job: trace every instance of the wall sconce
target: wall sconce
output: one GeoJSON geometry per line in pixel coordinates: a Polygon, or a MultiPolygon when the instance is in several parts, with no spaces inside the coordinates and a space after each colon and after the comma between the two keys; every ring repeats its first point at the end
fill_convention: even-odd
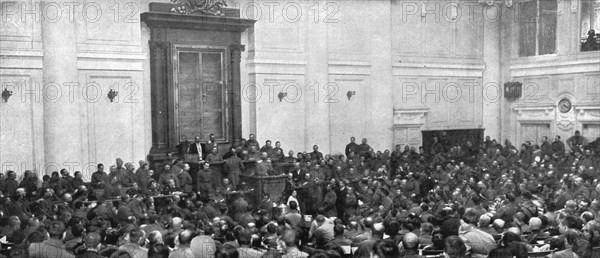
{"type": "Polygon", "coordinates": [[[487,4],[488,6],[492,6],[495,4],[500,4],[504,3],[504,4],[507,8],[511,8],[513,5],[514,4],[514,0],[479,0],[479,3],[482,4],[487,4]]]}
{"type": "Polygon", "coordinates": [[[3,98],[5,102],[7,102],[9,98],[13,95],[13,92],[8,90],[6,87],[2,93],[2,98],[3,98]]]}
{"type": "Polygon", "coordinates": [[[513,0],[505,0],[505,5],[507,8],[511,8],[513,5],[513,0]]]}
{"type": "Polygon", "coordinates": [[[348,100],[349,100],[353,97],[352,96],[356,95],[356,92],[354,91],[348,91],[346,95],[347,95],[348,100]]]}
{"type": "Polygon", "coordinates": [[[287,92],[283,93],[285,92],[279,92],[278,97],[280,101],[281,102],[284,97],[287,97],[287,92]]]}
{"type": "Polygon", "coordinates": [[[458,8],[459,8],[457,3],[450,3],[450,11],[449,18],[452,20],[456,20],[458,17],[458,8]]]}
{"type": "Polygon", "coordinates": [[[111,102],[113,102],[114,98],[118,95],[118,92],[113,90],[114,89],[109,89],[111,90],[107,93],[109,94],[107,95],[111,102]]]}

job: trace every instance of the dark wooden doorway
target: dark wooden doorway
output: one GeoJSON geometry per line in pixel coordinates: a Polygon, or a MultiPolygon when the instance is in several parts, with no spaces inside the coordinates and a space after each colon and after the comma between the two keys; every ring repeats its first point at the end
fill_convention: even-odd
{"type": "Polygon", "coordinates": [[[230,145],[238,142],[241,138],[241,99],[240,68],[241,54],[244,50],[241,40],[242,31],[253,26],[255,20],[239,19],[239,10],[231,9],[224,9],[224,16],[172,13],[173,5],[166,3],[150,3],[150,11],[142,14],[141,19],[150,29],[151,104],[152,124],[152,148],[149,155],[149,160],[159,160],[170,152],[175,152],[175,148],[179,143],[181,136],[185,135],[189,141],[193,141],[195,136],[200,136],[203,143],[208,140],[210,134],[214,134],[220,151],[225,151],[230,145]]]}
{"type": "Polygon", "coordinates": [[[229,100],[227,96],[228,89],[225,84],[227,72],[225,64],[227,60],[227,49],[204,46],[174,46],[176,68],[174,72],[175,85],[174,90],[175,103],[176,139],[184,135],[190,140],[199,135],[203,142],[208,140],[210,134],[214,134],[217,141],[225,142],[229,140],[229,132],[228,128],[231,123],[228,111],[229,107],[229,100]]]}

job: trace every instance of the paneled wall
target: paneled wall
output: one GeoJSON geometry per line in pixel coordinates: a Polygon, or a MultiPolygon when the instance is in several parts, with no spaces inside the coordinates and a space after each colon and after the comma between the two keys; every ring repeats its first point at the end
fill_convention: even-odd
{"type": "Polygon", "coordinates": [[[256,104],[248,104],[250,117],[256,114],[256,128],[245,128],[245,135],[254,131],[262,145],[266,139],[279,140],[285,150],[310,151],[316,143],[324,153],[341,153],[351,137],[368,138],[371,145],[378,148],[389,148],[392,136],[393,112],[390,108],[392,100],[391,90],[390,29],[390,1],[312,1],[286,2],[255,1],[251,3],[239,3],[243,13],[246,6],[258,21],[249,37],[255,39],[248,53],[248,80],[251,88],[258,87],[256,104]],[[279,92],[288,94],[280,101],[278,97],[279,92]],[[367,21],[358,17],[369,17],[367,21]]]}
{"type": "MultiPolygon", "coordinates": [[[[539,144],[541,136],[547,136],[551,139],[558,135],[565,140],[574,134],[577,129],[591,142],[600,136],[600,99],[600,52],[581,52],[579,34],[580,22],[580,2],[574,0],[558,1],[557,30],[557,46],[555,54],[529,57],[518,57],[518,35],[519,23],[513,19],[506,19],[502,21],[502,35],[505,39],[506,45],[510,46],[503,49],[502,56],[503,77],[508,81],[518,81],[523,83],[523,90],[522,97],[516,100],[504,101],[502,105],[503,120],[507,126],[503,133],[502,138],[510,139],[514,142],[521,143],[528,140],[539,144]],[[565,98],[569,99],[572,103],[572,109],[566,113],[562,113],[558,108],[558,102],[565,98]]],[[[507,17],[514,17],[515,10],[508,9],[506,13],[507,17]]]]}
{"type": "Polygon", "coordinates": [[[42,63],[43,53],[42,44],[41,23],[31,19],[24,19],[15,8],[31,8],[36,2],[29,1],[14,3],[13,7],[3,3],[0,7],[3,17],[0,21],[0,92],[6,89],[14,93],[7,102],[0,100],[0,163],[2,172],[9,169],[17,171],[43,166],[44,162],[43,113],[43,102],[42,63]],[[9,15],[11,10],[15,10],[13,15],[9,15]]]}
{"type": "MultiPolygon", "coordinates": [[[[483,128],[483,118],[484,89],[490,85],[484,86],[482,80],[485,67],[483,50],[485,37],[494,37],[493,33],[488,32],[484,35],[484,26],[491,21],[484,20],[483,13],[484,8],[475,1],[463,1],[459,2],[449,1],[392,1],[392,12],[396,14],[392,16],[392,44],[394,87],[394,144],[406,145],[417,147],[422,144],[421,130],[466,129],[483,128]]],[[[497,101],[488,99],[486,102],[496,105],[497,101]]]]}
{"type": "Polygon", "coordinates": [[[139,14],[142,3],[138,1],[86,1],[73,5],[61,2],[31,1],[1,2],[2,14],[0,21],[0,79],[2,88],[14,91],[8,102],[0,102],[0,160],[3,170],[11,169],[20,174],[27,169],[35,170],[39,174],[50,173],[64,167],[72,172],[80,170],[86,179],[94,172],[97,163],[104,163],[107,167],[113,164],[116,157],[120,157],[127,161],[145,159],[150,142],[146,117],[145,85],[142,81],[142,66],[147,57],[142,51],[142,46],[139,14]],[[112,103],[107,96],[111,88],[119,93],[112,103]],[[64,63],[69,65],[69,71],[61,70],[64,63]]]}
{"type": "Polygon", "coordinates": [[[285,149],[310,150],[315,143],[325,152],[342,152],[350,137],[367,138],[370,145],[379,150],[390,149],[395,143],[421,145],[420,129],[465,128],[482,128],[482,72],[485,67],[483,63],[483,19],[476,0],[450,5],[445,1],[305,1],[295,3],[273,3],[266,1],[255,1],[250,3],[239,3],[240,7],[251,5],[250,11],[258,21],[249,37],[254,39],[254,45],[249,53],[249,81],[255,81],[258,87],[268,82],[278,85],[301,82],[302,98],[295,98],[297,90],[287,91],[288,95],[281,103],[276,96],[282,87],[273,91],[274,98],[266,98],[264,89],[254,111],[249,104],[250,113],[256,112],[256,128],[245,132],[257,132],[259,140],[281,140],[285,149]],[[422,122],[407,124],[402,114],[416,110],[425,110],[422,122]],[[289,116],[272,116],[292,108],[293,119],[289,116]],[[406,84],[418,86],[410,92],[403,92],[406,84]],[[296,19],[298,7],[302,9],[302,17],[296,19]],[[452,17],[452,6],[461,13],[452,17]]]}
{"type": "MultiPolygon", "coordinates": [[[[485,134],[501,140],[510,139],[514,142],[536,139],[545,134],[567,137],[579,129],[586,136],[597,137],[600,132],[600,57],[598,52],[579,53],[579,8],[576,0],[558,0],[557,54],[518,58],[518,21],[514,19],[516,8],[497,3],[490,7],[477,1],[410,1],[400,0],[378,1],[261,1],[228,1],[230,7],[240,9],[241,17],[256,19],[255,27],[244,32],[242,40],[247,49],[242,55],[242,105],[243,135],[255,133],[262,145],[265,140],[281,141],[284,150],[309,151],[316,143],[324,153],[341,152],[351,136],[368,139],[370,145],[379,150],[390,149],[396,144],[415,146],[422,145],[420,130],[463,129],[485,128],[485,134]],[[507,101],[503,95],[503,83],[512,81],[524,82],[523,97],[515,101],[507,101]],[[557,102],[564,97],[572,99],[574,107],[571,113],[561,115],[555,111],[557,102]]],[[[116,156],[128,161],[143,159],[151,148],[150,81],[147,26],[139,21],[139,14],[148,10],[150,0],[122,1],[86,1],[72,7],[73,20],[69,20],[68,3],[24,0],[1,3],[0,36],[0,89],[13,90],[13,96],[6,102],[0,101],[0,160],[3,170],[35,169],[40,175],[68,165],[74,170],[83,170],[86,177],[91,174],[96,163],[114,164],[116,156]],[[59,103],[50,102],[53,96],[54,82],[63,93],[59,103]],[[66,26],[53,26],[57,21],[56,10],[60,10],[66,26]],[[78,83],[72,99],[68,97],[69,88],[65,83],[78,83]],[[107,96],[109,89],[119,91],[117,98],[112,103],[107,96]]],[[[194,39],[182,39],[194,44],[194,39]]]]}

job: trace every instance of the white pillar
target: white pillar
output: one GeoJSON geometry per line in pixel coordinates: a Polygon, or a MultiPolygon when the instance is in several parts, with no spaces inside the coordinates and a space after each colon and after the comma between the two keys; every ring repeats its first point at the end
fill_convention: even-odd
{"type": "Polygon", "coordinates": [[[501,103],[503,100],[503,84],[501,78],[501,63],[500,56],[501,52],[500,43],[500,13],[501,7],[497,5],[489,7],[486,5],[483,9],[484,14],[483,49],[483,60],[485,67],[482,77],[483,87],[483,91],[482,124],[485,129],[484,134],[500,141],[502,127],[501,120],[501,103]]]}
{"type": "Polygon", "coordinates": [[[328,70],[327,24],[323,22],[315,22],[309,19],[307,29],[306,50],[306,58],[307,62],[306,69],[306,90],[304,94],[304,99],[306,107],[305,118],[305,150],[310,152],[315,144],[319,145],[319,150],[323,153],[330,153],[331,149],[329,137],[330,133],[329,104],[324,100],[328,93],[325,87],[329,81],[328,70]]]}
{"type": "Polygon", "coordinates": [[[82,126],[80,116],[79,103],[81,96],[79,88],[74,84],[78,83],[77,46],[76,27],[75,20],[70,21],[67,9],[63,7],[61,16],[52,16],[61,18],[51,20],[42,18],[43,58],[43,80],[44,84],[41,88],[43,97],[44,133],[44,145],[45,165],[42,169],[47,174],[73,164],[82,167],[81,130],[82,126]]]}
{"type": "Polygon", "coordinates": [[[392,33],[391,20],[392,15],[397,15],[391,13],[391,1],[366,1],[361,3],[366,4],[365,8],[373,8],[371,13],[378,13],[372,17],[378,19],[377,26],[371,28],[369,36],[371,43],[371,49],[370,62],[372,66],[371,71],[370,85],[368,85],[370,94],[370,101],[367,101],[370,113],[369,129],[367,131],[369,134],[369,144],[375,151],[388,149],[392,152],[393,138],[394,101],[393,90],[392,61],[392,41],[391,37],[392,33]]]}

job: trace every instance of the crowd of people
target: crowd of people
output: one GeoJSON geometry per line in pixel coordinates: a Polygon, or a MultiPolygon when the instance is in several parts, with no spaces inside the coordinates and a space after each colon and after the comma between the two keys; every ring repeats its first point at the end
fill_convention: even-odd
{"type": "Polygon", "coordinates": [[[359,145],[353,136],[342,154],[322,154],[316,144],[311,152],[284,152],[280,142],[267,141],[261,147],[253,134],[221,156],[213,136],[204,144],[198,136],[193,143],[184,138],[165,163],[152,170],[146,161],[124,163],[120,158],[106,171],[101,163],[87,183],[78,170],[72,175],[65,169],[43,176],[41,182],[33,171],[25,171],[21,176],[10,170],[0,176],[0,241],[2,245],[0,256],[14,257],[386,257],[526,257],[532,253],[561,257],[600,257],[600,187],[599,183],[600,149],[599,139],[590,143],[578,132],[564,142],[557,135],[552,143],[544,136],[539,146],[526,141],[517,148],[507,139],[503,145],[488,137],[480,143],[454,141],[443,132],[421,147],[396,146],[394,150],[374,151],[364,138],[359,145]],[[276,200],[267,195],[259,203],[249,204],[249,196],[253,191],[239,176],[245,174],[253,176],[287,175],[282,197],[276,200]],[[202,167],[195,171],[181,157],[194,153],[202,167]],[[221,165],[220,184],[214,184],[213,164],[221,165]],[[245,160],[256,160],[256,169],[247,170],[245,160]]]}

